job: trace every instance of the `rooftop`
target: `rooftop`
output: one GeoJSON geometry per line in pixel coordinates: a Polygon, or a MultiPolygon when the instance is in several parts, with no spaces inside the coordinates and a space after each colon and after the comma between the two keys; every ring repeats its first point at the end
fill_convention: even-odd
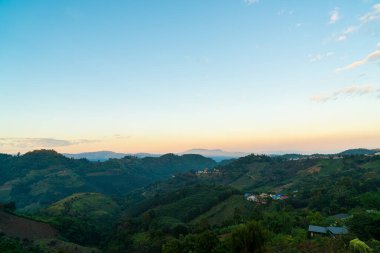
{"type": "Polygon", "coordinates": [[[334,235],[336,235],[347,234],[348,232],[347,228],[343,227],[326,227],[311,225],[309,225],[308,231],[311,232],[316,233],[320,233],[325,234],[329,232],[334,235]]]}

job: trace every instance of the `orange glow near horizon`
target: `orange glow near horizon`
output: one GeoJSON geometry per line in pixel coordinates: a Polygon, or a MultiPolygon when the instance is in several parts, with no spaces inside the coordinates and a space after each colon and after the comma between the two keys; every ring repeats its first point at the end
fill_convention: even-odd
{"type": "Polygon", "coordinates": [[[151,137],[133,137],[126,139],[108,139],[96,142],[53,148],[59,152],[68,153],[92,152],[106,150],[123,153],[137,153],[141,152],[152,153],[177,153],[194,148],[217,149],[221,149],[227,151],[238,151],[256,153],[291,152],[312,153],[319,152],[323,153],[336,152],[347,149],[354,148],[379,148],[380,138],[380,134],[373,133],[361,134],[350,133],[348,134],[332,134],[308,136],[295,135],[289,136],[287,138],[279,136],[272,136],[272,138],[258,137],[237,137],[233,135],[222,138],[218,138],[214,136],[207,138],[181,138],[177,136],[172,136],[149,138],[151,137]]]}
{"type": "Polygon", "coordinates": [[[130,135],[119,135],[98,137],[94,133],[88,136],[78,135],[75,139],[68,136],[61,136],[54,139],[52,143],[44,146],[42,142],[33,142],[31,146],[19,143],[0,146],[0,152],[9,153],[25,152],[37,149],[53,149],[62,153],[75,153],[101,151],[110,151],[124,153],[177,153],[194,148],[215,149],[221,149],[227,151],[238,151],[250,153],[280,153],[284,152],[317,153],[332,153],[352,148],[380,148],[380,126],[373,124],[369,124],[365,127],[352,124],[340,125],[323,125],[306,123],[294,124],[298,127],[284,127],[280,124],[274,124],[266,129],[262,127],[250,128],[246,126],[223,128],[212,131],[209,126],[204,127],[203,131],[192,131],[180,127],[175,130],[162,129],[154,134],[142,134],[146,131],[135,132],[130,135]],[[57,145],[56,140],[62,141],[63,145],[57,145]]]}

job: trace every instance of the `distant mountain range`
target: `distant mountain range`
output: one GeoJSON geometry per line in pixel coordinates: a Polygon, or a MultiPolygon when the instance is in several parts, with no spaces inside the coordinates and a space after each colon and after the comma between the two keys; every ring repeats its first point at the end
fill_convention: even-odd
{"type": "Polygon", "coordinates": [[[224,160],[230,159],[243,157],[248,155],[251,153],[237,152],[230,152],[224,151],[220,149],[192,149],[179,153],[178,154],[178,155],[191,154],[197,154],[201,155],[205,157],[211,158],[217,162],[224,160]]]}
{"type": "Polygon", "coordinates": [[[90,161],[105,161],[109,159],[120,159],[125,157],[126,156],[132,156],[140,158],[149,157],[158,157],[162,155],[163,154],[160,154],[138,153],[133,154],[131,153],[118,153],[110,151],[97,151],[93,152],[85,152],[81,153],[73,154],[64,153],[63,155],[69,158],[80,159],[86,159],[90,161]]]}
{"type": "MultiPolygon", "coordinates": [[[[80,159],[84,158],[90,161],[105,161],[109,159],[115,158],[116,159],[120,159],[126,156],[132,156],[140,158],[149,157],[158,157],[163,154],[139,153],[118,153],[110,151],[98,151],[94,152],[87,152],[75,154],[62,154],[69,158],[80,159]]],[[[201,155],[208,158],[211,158],[217,162],[224,160],[242,157],[249,155],[249,153],[239,152],[230,152],[224,151],[220,149],[192,149],[179,153],[176,155],[196,154],[201,155]]]]}
{"type": "MultiPolygon", "coordinates": [[[[65,156],[71,158],[78,159],[82,159],[84,158],[90,161],[106,161],[109,159],[120,159],[126,156],[132,156],[140,158],[149,157],[159,157],[163,154],[139,153],[118,153],[110,151],[97,151],[95,152],[88,152],[73,154],[62,154],[65,156]]],[[[218,162],[225,160],[234,159],[246,156],[250,154],[246,152],[232,152],[224,151],[220,149],[191,149],[183,152],[177,153],[175,155],[196,154],[201,155],[205,157],[210,158],[218,162]]],[[[380,152],[380,149],[371,149],[360,148],[356,149],[351,149],[338,153],[338,155],[344,155],[342,156],[351,155],[372,155],[376,153],[380,152]]],[[[307,156],[302,154],[286,154],[282,155],[269,155],[272,156],[280,156],[292,158],[298,158],[307,156]]]]}

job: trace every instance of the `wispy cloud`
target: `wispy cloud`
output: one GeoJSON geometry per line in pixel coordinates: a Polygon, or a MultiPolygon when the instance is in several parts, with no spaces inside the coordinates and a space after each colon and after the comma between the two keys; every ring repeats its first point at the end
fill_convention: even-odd
{"type": "Polygon", "coordinates": [[[23,148],[23,149],[28,148],[51,148],[69,146],[81,144],[85,143],[89,143],[98,142],[98,140],[89,140],[85,139],[73,140],[65,140],[50,138],[0,138],[0,146],[6,147],[23,148]]]}
{"type": "Polygon", "coordinates": [[[335,37],[337,38],[334,38],[338,41],[343,41],[347,39],[350,34],[356,31],[361,27],[359,26],[351,26],[347,28],[346,28],[342,33],[335,37]]]}
{"type": "Polygon", "coordinates": [[[259,2],[259,0],[244,0],[245,3],[249,5],[255,4],[259,2]]]}
{"type": "Polygon", "coordinates": [[[380,88],[378,88],[372,85],[360,85],[362,86],[356,85],[358,86],[352,86],[340,89],[334,92],[328,94],[322,95],[316,95],[311,97],[311,101],[318,102],[322,103],[334,100],[360,96],[367,95],[374,95],[377,97],[376,98],[380,99],[380,88]]]}
{"type": "Polygon", "coordinates": [[[380,50],[375,50],[377,51],[372,52],[362,59],[354,62],[346,66],[336,69],[336,72],[346,71],[354,69],[371,61],[372,61],[376,60],[380,58],[380,50]]]}
{"type": "MultiPolygon", "coordinates": [[[[341,33],[336,36],[335,35],[335,40],[338,41],[343,41],[347,39],[350,34],[359,30],[366,24],[375,20],[380,19],[380,4],[376,4],[372,6],[372,11],[369,12],[361,16],[358,21],[358,24],[351,26],[347,28],[341,33]]],[[[330,16],[330,20],[331,22],[331,18],[330,16]]]]}
{"type": "Polygon", "coordinates": [[[324,59],[325,58],[329,57],[335,54],[332,52],[328,52],[326,53],[321,53],[313,54],[309,54],[308,57],[310,62],[316,62],[324,59]]]}
{"type": "Polygon", "coordinates": [[[373,10],[371,12],[367,13],[359,18],[359,20],[363,23],[367,23],[375,20],[380,19],[380,4],[375,4],[372,8],[373,10]]]}
{"type": "Polygon", "coordinates": [[[126,136],[119,134],[115,134],[114,133],[113,138],[118,139],[129,139],[133,137],[131,136],[126,136]]]}
{"type": "Polygon", "coordinates": [[[281,16],[285,15],[289,15],[290,16],[294,14],[294,10],[290,9],[291,10],[286,9],[282,9],[278,11],[277,14],[277,15],[281,16]]]}
{"type": "Polygon", "coordinates": [[[340,15],[339,10],[340,9],[336,8],[334,10],[330,12],[329,24],[334,24],[340,19],[340,15]]]}

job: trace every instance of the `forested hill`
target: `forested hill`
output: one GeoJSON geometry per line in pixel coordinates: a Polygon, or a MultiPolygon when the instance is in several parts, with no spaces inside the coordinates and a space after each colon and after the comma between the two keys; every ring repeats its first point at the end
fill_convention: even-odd
{"type": "Polygon", "coordinates": [[[140,158],[129,156],[119,159],[113,159],[103,162],[93,162],[83,159],[76,160],[68,158],[52,150],[38,150],[19,156],[15,156],[0,154],[0,202],[14,201],[19,208],[36,208],[40,206],[45,206],[77,192],[97,192],[115,196],[123,196],[128,192],[137,188],[145,186],[156,181],[165,179],[177,173],[208,168],[213,168],[216,164],[212,159],[206,158],[199,155],[187,155],[179,156],[171,154],[167,154],[156,158],[152,157],[140,158]]]}
{"type": "MultiPolygon", "coordinates": [[[[294,157],[285,156],[271,157],[263,155],[251,155],[219,164],[210,159],[197,155],[178,156],[169,154],[156,158],[125,157],[121,159],[111,159],[105,162],[90,162],[84,159],[76,160],[67,158],[53,151],[41,150],[18,156],[0,155],[0,194],[3,202],[14,200],[19,208],[16,212],[50,224],[56,229],[64,240],[88,247],[96,247],[107,253],[131,252],[144,253],[210,252],[214,253],[235,252],[350,252],[349,243],[357,238],[355,242],[380,252],[380,155],[317,155],[294,157]],[[324,235],[311,239],[308,231],[308,225],[328,227],[345,227],[350,232],[341,236],[324,235]]],[[[15,207],[7,204],[3,206],[4,210],[15,207]]],[[[2,243],[0,234],[0,252],[2,243]]]]}
{"type": "Polygon", "coordinates": [[[352,239],[358,238],[372,247],[376,252],[380,252],[380,232],[380,156],[370,156],[360,155],[339,157],[335,156],[311,156],[296,160],[279,157],[273,158],[266,156],[251,155],[233,161],[224,166],[219,166],[212,170],[184,173],[135,192],[126,199],[127,203],[126,215],[108,245],[106,252],[261,252],[350,252],[349,244],[352,239]],[[308,225],[327,226],[343,226],[349,229],[349,234],[337,237],[320,237],[308,239],[308,225]],[[263,193],[268,197],[249,202],[244,195],[258,196],[263,193]],[[285,199],[272,199],[269,194],[273,196],[284,196],[285,199]],[[346,220],[339,218],[341,213],[345,213],[346,220]],[[251,247],[250,251],[243,250],[251,247]]]}

